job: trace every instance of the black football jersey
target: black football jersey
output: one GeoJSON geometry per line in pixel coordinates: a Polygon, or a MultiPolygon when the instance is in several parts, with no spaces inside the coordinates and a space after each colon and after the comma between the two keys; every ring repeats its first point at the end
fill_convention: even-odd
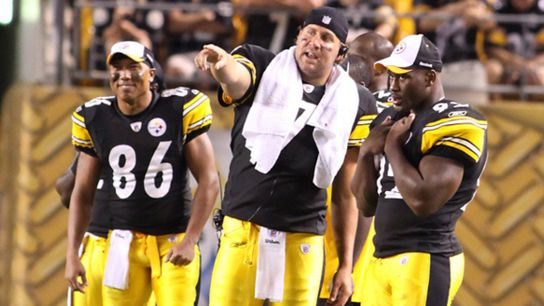
{"type": "MultiPolygon", "coordinates": [[[[257,46],[246,44],[235,49],[232,53],[234,58],[248,69],[252,78],[252,83],[247,93],[239,101],[233,101],[219,89],[218,98],[223,106],[235,105],[234,125],[231,134],[231,149],[233,154],[222,207],[226,215],[243,220],[248,220],[257,224],[281,231],[323,234],[325,230],[326,190],[316,187],[313,183],[314,170],[319,153],[312,135],[313,127],[306,124],[297,135],[285,146],[273,168],[266,174],[258,172],[250,161],[250,152],[246,147],[242,131],[263,73],[275,55],[269,51],[257,46]]],[[[376,113],[376,105],[372,94],[361,85],[358,89],[359,99],[359,107],[349,140],[349,146],[354,147],[360,146],[368,134],[370,124],[376,113]]],[[[325,92],[325,86],[315,86],[308,84],[303,84],[302,106],[298,114],[300,118],[304,112],[314,110],[325,92]]]]}
{"type": "Polygon", "coordinates": [[[392,92],[388,90],[380,90],[373,93],[373,94],[376,100],[376,102],[378,113],[380,113],[385,109],[390,107],[393,106],[393,99],[392,92]]]}
{"type": "Polygon", "coordinates": [[[181,87],[163,91],[161,95],[154,94],[152,103],[146,110],[134,116],[125,116],[118,110],[116,97],[99,97],[84,104],[77,108],[72,117],[72,142],[77,149],[100,159],[105,175],[104,184],[111,186],[108,203],[113,219],[113,228],[132,230],[148,234],[157,235],[185,232],[190,212],[191,197],[187,167],[183,152],[184,144],[209,129],[212,119],[209,98],[197,90],[181,87]]]}
{"type": "MultiPolygon", "coordinates": [[[[105,176],[105,172],[103,168],[100,175],[100,178],[95,191],[90,223],[86,231],[94,235],[106,238],[110,229],[112,228],[112,218],[109,209],[108,204],[110,188],[111,186],[104,184],[105,176]]],[[[77,166],[79,158],[79,152],[70,168],[71,171],[75,176],[77,172],[77,166]]]]}
{"type": "MultiPolygon", "coordinates": [[[[456,254],[462,251],[454,232],[456,222],[474,196],[487,159],[487,120],[467,104],[460,104],[454,101],[442,100],[429,109],[417,114],[411,127],[409,139],[403,147],[403,151],[409,162],[416,168],[423,157],[427,155],[435,155],[456,160],[464,165],[464,175],[457,191],[437,212],[427,217],[417,217],[404,201],[394,181],[394,173],[385,155],[381,157],[379,165],[379,174],[377,185],[379,196],[375,220],[376,235],[373,241],[376,247],[375,256],[384,257],[404,252],[422,252],[446,254],[456,254]]],[[[371,124],[371,128],[379,124],[388,116],[395,118],[398,111],[391,107],[383,111],[371,124]]]]}

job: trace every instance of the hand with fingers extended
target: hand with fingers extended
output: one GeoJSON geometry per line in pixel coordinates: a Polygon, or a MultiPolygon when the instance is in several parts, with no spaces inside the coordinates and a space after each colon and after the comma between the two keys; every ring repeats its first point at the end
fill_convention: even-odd
{"type": "Polygon", "coordinates": [[[80,259],[76,255],[75,257],[67,257],[65,268],[65,279],[69,282],[69,286],[76,291],[84,292],[87,285],[87,282],[85,269],[81,263],[80,259]]]}
{"type": "Polygon", "coordinates": [[[344,306],[347,302],[353,293],[354,288],[353,281],[351,273],[351,269],[345,268],[339,268],[335,274],[333,278],[332,286],[329,299],[327,301],[327,305],[340,306],[344,306]]]}
{"type": "Polygon", "coordinates": [[[208,44],[203,46],[202,50],[198,53],[194,60],[196,67],[202,71],[206,71],[213,67],[212,72],[215,70],[219,70],[227,64],[231,57],[229,53],[223,49],[213,44],[208,44]]]}
{"type": "Polygon", "coordinates": [[[195,249],[195,244],[188,239],[183,239],[180,243],[173,246],[170,250],[166,256],[166,262],[169,262],[175,265],[186,265],[192,262],[195,256],[194,247],[195,249]]]}

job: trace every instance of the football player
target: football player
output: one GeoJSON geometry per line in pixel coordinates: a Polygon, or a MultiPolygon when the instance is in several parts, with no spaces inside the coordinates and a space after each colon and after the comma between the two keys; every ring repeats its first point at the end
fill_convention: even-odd
{"type": "Polygon", "coordinates": [[[116,95],[108,97],[99,97],[83,104],[73,113],[72,142],[80,154],[69,216],[66,278],[74,290],[81,291],[86,287],[85,270],[76,254],[89,220],[93,196],[100,171],[104,172],[105,184],[112,186],[108,201],[108,208],[112,217],[112,230],[108,236],[108,252],[104,274],[103,305],[145,305],[152,289],[158,305],[193,305],[196,299],[200,260],[197,242],[219,191],[219,186],[213,151],[207,133],[211,123],[211,109],[208,97],[197,90],[182,87],[163,91],[159,94],[151,89],[156,73],[153,54],[139,42],[123,41],[113,45],[107,59],[110,75],[110,86],[116,95]],[[192,173],[198,184],[193,197],[189,188],[188,169],[192,173]]]}
{"type": "Polygon", "coordinates": [[[487,158],[487,120],[468,105],[446,99],[440,77],[442,63],[438,48],[423,35],[409,35],[399,42],[389,57],[376,62],[375,69],[388,70],[395,106],[386,109],[380,113],[371,125],[371,132],[361,147],[352,187],[359,207],[365,216],[375,216],[375,251],[366,271],[367,275],[363,295],[365,305],[373,306],[394,305],[450,305],[462,281],[464,268],[463,252],[454,232],[456,222],[474,196],[487,158]]]}
{"type": "MultiPolygon", "coordinates": [[[[99,180],[94,196],[94,200],[90,223],[86,231],[81,247],[79,251],[82,264],[85,269],[85,276],[87,280],[87,287],[84,293],[77,291],[74,292],[70,286],[68,296],[68,305],[81,306],[102,306],[102,285],[104,266],[106,259],[106,241],[108,232],[111,228],[111,215],[107,206],[107,202],[109,197],[107,188],[113,187],[105,184],[103,173],[99,180]]],[[[61,203],[68,209],[70,205],[70,198],[74,187],[77,168],[77,164],[79,157],[79,152],[76,152],[76,157],[71,165],[56,181],[55,187],[61,199],[61,203]]],[[[156,61],[152,63],[155,70],[155,76],[151,85],[151,89],[159,95],[165,87],[163,71],[159,63],[156,61]]],[[[153,296],[147,305],[155,305],[153,296]]]]}
{"type": "Polygon", "coordinates": [[[210,300],[210,306],[262,305],[263,300],[269,300],[271,305],[315,306],[318,297],[324,261],[323,240],[326,224],[326,188],[332,183],[333,226],[337,240],[339,263],[332,283],[329,301],[332,305],[344,305],[352,292],[353,286],[351,278],[354,236],[357,224],[357,211],[354,198],[349,189],[349,183],[353,174],[358,144],[362,143],[365,127],[360,118],[377,112],[373,95],[364,88],[360,88],[338,64],[344,59],[346,54],[347,20],[341,12],[329,7],[321,7],[311,11],[306,18],[297,38],[295,46],[276,55],[257,46],[246,44],[235,49],[230,54],[214,45],[205,45],[194,61],[201,70],[209,70],[221,86],[218,94],[221,105],[234,107],[235,116],[231,146],[233,155],[222,208],[225,215],[221,242],[212,277],[210,300]]]}
{"type": "MultiPolygon", "coordinates": [[[[375,62],[388,56],[393,49],[392,43],[382,36],[374,32],[367,32],[356,37],[351,43],[345,64],[350,76],[361,86],[365,86],[375,96],[378,112],[391,105],[391,93],[388,87],[388,73],[375,71],[373,67],[375,62]]],[[[354,291],[351,300],[351,306],[361,305],[364,277],[364,271],[374,250],[372,239],[375,230],[371,226],[371,218],[364,217],[360,212],[354,249],[354,267],[353,271],[354,291]]],[[[332,227],[328,227],[325,234],[325,252],[326,258],[324,274],[318,305],[326,305],[326,301],[329,297],[330,286],[334,273],[338,264],[338,260],[332,227]]],[[[364,127],[362,137],[366,138],[371,120],[375,118],[375,114],[360,119],[360,128],[364,127]]],[[[330,204],[328,207],[326,218],[329,225],[331,221],[330,204]]]]}

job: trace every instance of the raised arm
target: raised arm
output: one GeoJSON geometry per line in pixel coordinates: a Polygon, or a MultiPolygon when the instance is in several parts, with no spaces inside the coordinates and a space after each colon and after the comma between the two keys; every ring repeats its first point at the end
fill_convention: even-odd
{"type": "Polygon", "coordinates": [[[209,44],[203,46],[202,50],[197,55],[195,58],[195,63],[198,69],[204,71],[209,70],[214,78],[221,86],[225,94],[235,100],[241,99],[250,87],[251,83],[251,76],[249,71],[241,64],[235,61],[232,55],[216,45],[209,44]]]}
{"type": "Polygon", "coordinates": [[[68,227],[68,240],[66,260],[65,277],[73,289],[77,291],[83,291],[87,283],[85,275],[85,271],[80,261],[78,251],[82,241],[85,231],[89,225],[94,195],[98,181],[101,167],[100,161],[96,158],[82,152],[79,157],[75,185],[70,200],[70,204],[68,227]]]}
{"type": "Polygon", "coordinates": [[[190,141],[185,145],[185,156],[189,168],[198,183],[194,196],[191,211],[191,215],[185,235],[182,241],[171,249],[167,255],[166,260],[178,265],[185,265],[191,262],[194,257],[194,246],[198,241],[206,222],[210,216],[215,201],[219,192],[219,180],[212,146],[207,133],[203,133],[190,141]]]}

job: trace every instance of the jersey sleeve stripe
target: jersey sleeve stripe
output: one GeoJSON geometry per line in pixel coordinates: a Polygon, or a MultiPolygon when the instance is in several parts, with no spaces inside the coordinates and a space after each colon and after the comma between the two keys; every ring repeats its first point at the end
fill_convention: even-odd
{"type": "Polygon", "coordinates": [[[207,127],[212,124],[212,113],[210,100],[206,94],[200,93],[192,99],[184,104],[183,119],[183,134],[191,140],[195,131],[198,135],[198,131],[207,127]]]}
{"type": "Polygon", "coordinates": [[[80,115],[74,112],[72,115],[72,122],[78,125],[83,128],[86,128],[86,126],[84,122],[84,118],[80,115]]]}
{"type": "Polygon", "coordinates": [[[422,153],[426,153],[432,148],[436,146],[443,145],[459,150],[475,161],[478,161],[482,154],[484,144],[487,125],[486,121],[468,117],[452,117],[435,121],[427,124],[423,129],[421,148],[422,153]]]}
{"type": "Polygon", "coordinates": [[[377,115],[373,114],[371,115],[364,115],[360,117],[354,129],[353,129],[348,142],[348,146],[352,147],[355,146],[361,146],[364,140],[368,136],[370,129],[370,125],[372,121],[377,115]]]}
{"type": "Polygon", "coordinates": [[[84,117],[75,112],[74,112],[72,116],[72,143],[75,147],[88,148],[93,148],[93,145],[90,134],[86,127],[84,120],[84,117]]]}
{"type": "Polygon", "coordinates": [[[192,99],[188,102],[184,104],[184,107],[183,116],[187,115],[190,112],[194,109],[196,108],[203,103],[205,103],[207,100],[209,104],[209,98],[205,95],[202,93],[200,93],[197,95],[192,99]]]}
{"type": "Polygon", "coordinates": [[[212,123],[212,115],[210,114],[198,121],[193,123],[188,126],[188,134],[194,131],[209,125],[212,123]]]}
{"type": "Polygon", "coordinates": [[[92,142],[91,141],[87,141],[79,139],[74,136],[72,136],[72,141],[73,145],[77,147],[92,148],[93,146],[92,142]]]}
{"type": "Polygon", "coordinates": [[[423,132],[433,129],[442,127],[443,126],[459,124],[472,124],[481,128],[486,129],[487,127],[487,121],[483,120],[478,120],[473,118],[467,117],[450,117],[452,118],[447,118],[428,123],[424,129],[423,128],[423,132]]]}
{"type": "Polygon", "coordinates": [[[438,144],[435,145],[444,145],[452,147],[460,150],[470,157],[476,161],[479,160],[480,157],[482,153],[478,148],[471,143],[463,139],[452,137],[447,137],[442,140],[436,143],[438,144]]]}

